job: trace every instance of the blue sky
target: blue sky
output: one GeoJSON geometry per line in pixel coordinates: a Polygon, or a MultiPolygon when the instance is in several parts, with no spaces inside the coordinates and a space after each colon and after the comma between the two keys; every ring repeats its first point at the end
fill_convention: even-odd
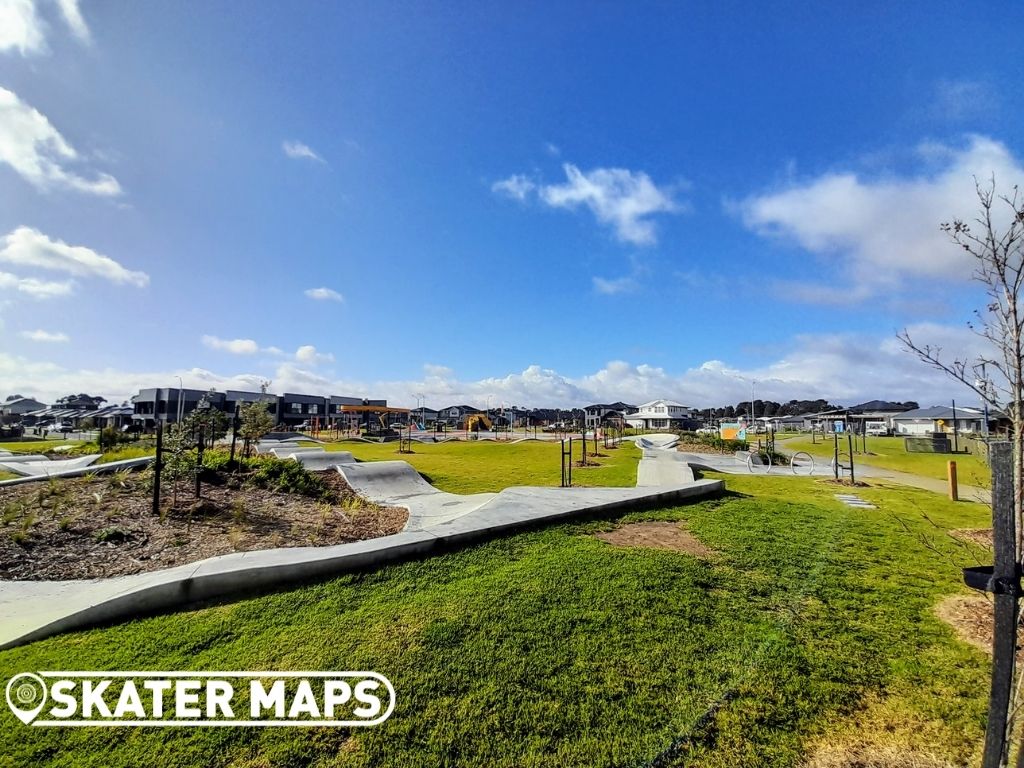
{"type": "Polygon", "coordinates": [[[893,342],[902,327],[958,353],[976,348],[963,323],[980,300],[966,261],[938,232],[939,221],[975,212],[972,176],[995,173],[1002,188],[1021,180],[1022,59],[1015,54],[1024,13],[1019,5],[849,3],[508,4],[200,3],[0,0],[0,390],[48,398],[85,389],[121,400],[141,386],[251,386],[268,379],[273,389],[378,396],[409,405],[422,392],[434,408],[458,401],[541,405],[668,396],[701,407],[749,397],[749,378],[763,397],[937,400],[964,394],[918,364],[893,342]]]}

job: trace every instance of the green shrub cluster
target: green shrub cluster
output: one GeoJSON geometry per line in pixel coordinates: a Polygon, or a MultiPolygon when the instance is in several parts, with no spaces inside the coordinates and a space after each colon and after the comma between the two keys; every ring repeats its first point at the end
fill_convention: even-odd
{"type": "Polygon", "coordinates": [[[324,481],[321,477],[308,471],[300,464],[294,460],[277,458],[272,456],[236,457],[234,465],[231,464],[230,452],[222,450],[212,450],[204,452],[203,467],[205,472],[222,473],[237,470],[244,483],[278,492],[299,494],[326,501],[335,501],[335,493],[324,481]]]}
{"type": "Polygon", "coordinates": [[[732,453],[736,451],[744,451],[748,450],[748,446],[747,442],[742,440],[724,439],[717,435],[697,433],[695,432],[680,432],[680,438],[685,441],[695,443],[706,446],[719,453],[732,453]]]}

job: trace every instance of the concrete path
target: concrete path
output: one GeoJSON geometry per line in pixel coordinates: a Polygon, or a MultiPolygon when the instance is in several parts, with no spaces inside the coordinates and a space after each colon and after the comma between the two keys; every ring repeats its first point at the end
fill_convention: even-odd
{"type": "MultiPolygon", "coordinates": [[[[855,477],[874,480],[880,480],[931,491],[945,495],[948,494],[948,485],[946,481],[905,472],[881,468],[865,463],[861,463],[855,455],[855,477]]],[[[959,499],[963,501],[991,505],[991,494],[988,489],[967,485],[959,484],[959,499]]],[[[777,445],[777,450],[788,456],[795,452],[786,446],[781,440],[777,445]]],[[[815,457],[815,462],[821,461],[824,465],[829,466],[829,459],[821,457],[815,457]]]]}
{"type": "Polygon", "coordinates": [[[669,483],[628,488],[509,488],[495,494],[460,495],[444,493],[429,485],[408,463],[402,461],[354,463],[342,452],[298,451],[290,456],[310,468],[336,466],[354,488],[370,500],[407,507],[410,519],[401,534],[328,547],[285,548],[234,553],[162,571],[98,580],[48,582],[0,581],[0,648],[12,647],[71,630],[181,607],[198,601],[250,594],[255,590],[276,588],[435,553],[516,530],[582,514],[625,511],[641,506],[677,503],[720,493],[725,487],[720,480],[685,481],[685,464],[650,456],[641,459],[638,473],[651,482],[659,477],[669,483]]]}

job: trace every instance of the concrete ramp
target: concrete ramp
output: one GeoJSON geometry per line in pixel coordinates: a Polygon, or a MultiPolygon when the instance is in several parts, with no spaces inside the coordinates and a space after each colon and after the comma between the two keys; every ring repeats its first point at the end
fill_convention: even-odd
{"type": "Polygon", "coordinates": [[[268,453],[279,458],[286,458],[292,455],[308,453],[320,453],[324,452],[324,448],[317,446],[300,446],[296,444],[287,443],[281,445],[273,446],[262,452],[268,453]]]}
{"type": "Polygon", "coordinates": [[[102,454],[93,454],[70,459],[51,461],[46,459],[34,461],[12,462],[0,462],[0,468],[27,477],[37,477],[59,475],[67,471],[82,469],[91,465],[100,458],[102,454]]]}
{"type": "MultiPolygon", "coordinates": [[[[153,462],[154,457],[148,456],[99,464],[90,464],[83,467],[53,471],[49,474],[28,475],[0,482],[0,486],[5,486],[40,481],[49,477],[77,477],[92,474],[110,473],[126,469],[135,469],[144,467],[153,462]]],[[[49,462],[53,465],[58,462],[49,462]]]]}
{"type": "Polygon", "coordinates": [[[356,462],[350,451],[325,451],[321,449],[316,451],[293,452],[285,455],[275,454],[280,458],[292,459],[302,464],[305,469],[312,471],[322,471],[334,469],[341,464],[352,464],[356,462]]]}
{"type": "Polygon", "coordinates": [[[406,508],[410,513],[404,531],[418,531],[474,513],[500,495],[489,493],[463,495],[443,492],[426,482],[412,466],[403,461],[379,461],[356,464],[338,465],[338,470],[355,492],[372,502],[406,508]]]}
{"type": "Polygon", "coordinates": [[[28,462],[49,461],[48,457],[44,455],[32,454],[10,454],[6,455],[0,456],[0,462],[7,463],[17,463],[28,462]]]}
{"type": "Polygon", "coordinates": [[[635,439],[637,446],[643,449],[667,449],[674,448],[678,443],[679,439],[678,435],[665,433],[663,434],[652,434],[640,436],[635,439]]]}
{"type": "Polygon", "coordinates": [[[661,449],[644,449],[642,458],[638,466],[637,487],[647,487],[677,485],[695,482],[694,474],[685,454],[661,449]]]}

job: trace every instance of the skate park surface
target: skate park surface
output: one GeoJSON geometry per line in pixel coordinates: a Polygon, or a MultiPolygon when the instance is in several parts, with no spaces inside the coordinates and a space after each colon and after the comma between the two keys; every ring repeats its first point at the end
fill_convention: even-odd
{"type": "Polygon", "coordinates": [[[328,452],[283,441],[260,446],[280,458],[294,459],[310,470],[337,470],[355,491],[369,501],[406,508],[410,515],[402,533],[327,547],[294,547],[238,552],[159,571],[105,579],[69,581],[0,581],[0,648],[10,647],[75,629],[171,609],[205,600],[220,599],[312,580],[441,551],[527,527],[586,514],[598,514],[688,501],[722,493],[725,484],[719,480],[695,479],[690,465],[675,452],[669,436],[645,436],[634,488],[510,487],[499,492],[463,495],[447,493],[432,487],[405,461],[354,462],[350,452],[328,452]]]}

